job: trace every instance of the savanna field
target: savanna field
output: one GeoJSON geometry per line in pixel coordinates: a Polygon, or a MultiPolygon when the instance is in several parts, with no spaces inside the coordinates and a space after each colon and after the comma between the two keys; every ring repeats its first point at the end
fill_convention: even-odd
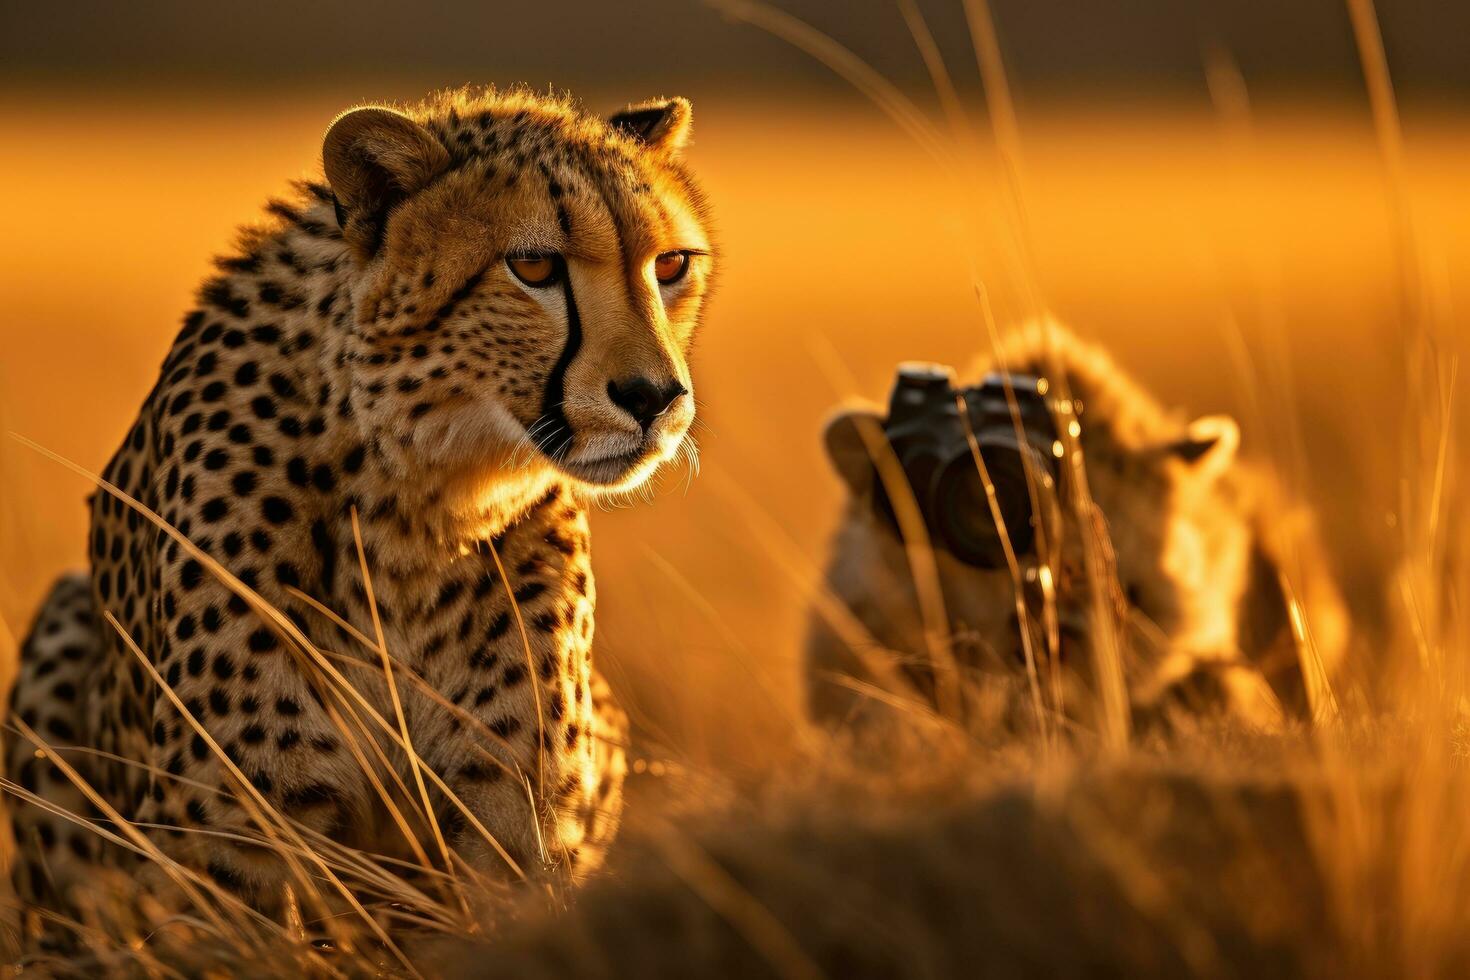
{"type": "MultiPolygon", "coordinates": [[[[1470,126],[1453,107],[1407,109],[1388,163],[1365,100],[1255,104],[1226,85],[1211,103],[1139,99],[1021,104],[1018,202],[983,119],[942,166],[877,109],[856,98],[828,105],[703,100],[688,156],[713,201],[723,267],[694,358],[700,471],[668,471],[646,498],[594,513],[598,664],[622,696],[636,725],[629,812],[610,872],[580,896],[487,913],[479,936],[415,946],[414,965],[428,975],[658,975],[899,976],[1119,974],[1457,976],[1470,966],[1469,704],[1463,499],[1462,311],[1470,307],[1470,126]],[[1207,730],[1173,745],[948,747],[883,780],[847,769],[805,725],[799,664],[809,608],[843,496],[819,449],[823,418],[843,399],[884,400],[896,362],[923,358],[964,367],[990,348],[988,316],[1003,330],[1046,311],[1104,346],[1164,401],[1192,415],[1228,411],[1241,421],[1244,455],[1276,465],[1288,486],[1313,505],[1354,619],[1354,636],[1337,718],[1285,737],[1207,730]]],[[[211,257],[318,153],[323,125],[358,94],[110,93],[5,97],[0,175],[10,194],[0,255],[0,426],[98,473],[133,419],[211,257]]],[[[7,435],[0,443],[0,672],[13,676],[16,647],[51,580],[85,560],[87,482],[7,435]]],[[[232,952],[226,970],[273,972],[232,952]]],[[[100,946],[155,976],[119,942],[100,946]]]]}

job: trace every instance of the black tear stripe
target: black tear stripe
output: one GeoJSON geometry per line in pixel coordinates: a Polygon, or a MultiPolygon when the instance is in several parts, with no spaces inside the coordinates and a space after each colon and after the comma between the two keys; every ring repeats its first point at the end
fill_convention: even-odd
{"type": "MultiPolygon", "coordinates": [[[[571,445],[574,434],[564,412],[565,376],[570,364],[579,351],[582,341],[582,329],[568,268],[563,257],[556,259],[559,265],[558,274],[561,282],[567,317],[567,337],[565,346],[548,377],[543,397],[542,412],[544,432],[536,438],[536,444],[541,451],[554,459],[571,445]]],[[[564,208],[558,207],[558,219],[562,227],[569,230],[570,220],[564,208]]]]}

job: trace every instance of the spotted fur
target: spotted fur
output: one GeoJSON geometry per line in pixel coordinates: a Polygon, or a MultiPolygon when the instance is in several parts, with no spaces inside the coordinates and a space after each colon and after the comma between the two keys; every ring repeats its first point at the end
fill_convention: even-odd
{"type": "MultiPolygon", "coordinates": [[[[408,851],[345,737],[340,718],[363,708],[333,692],[299,639],[331,656],[377,712],[397,728],[374,637],[380,624],[415,751],[469,806],[471,821],[435,789],[430,798],[452,845],[490,870],[505,866],[472,825],[478,820],[525,871],[556,867],[578,877],[598,865],[620,813],[626,721],[591,664],[594,592],[585,501],[638,486],[681,451],[695,411],[687,357],[714,266],[702,195],[680,158],[691,111],[682,99],[646,103],[602,120],[565,101],[520,92],[462,91],[399,110],[373,106],[341,115],[324,140],[324,179],[301,182],[206,280],[135,423],[103,474],[110,486],[92,499],[89,577],[66,577],[47,600],[26,647],[13,712],[64,753],[123,816],[149,826],[165,851],[265,906],[278,891],[283,867],[270,853],[192,831],[256,834],[232,775],[105,618],[111,616],[267,803],[309,828],[375,854],[408,851]],[[614,399],[619,386],[640,379],[675,396],[660,412],[637,418],[614,399]],[[533,253],[554,257],[561,278],[538,289],[518,280],[506,259],[533,253]],[[651,272],[656,254],[688,251],[686,275],[665,286],[651,272]],[[302,596],[311,596],[351,625],[343,630],[302,596]],[[177,531],[180,540],[152,523],[145,508],[177,531]]],[[[34,901],[61,901],[97,858],[96,837],[32,806],[17,812],[25,893],[34,901]]],[[[24,738],[11,739],[9,769],[23,785],[72,812],[92,815],[79,794],[24,738]]],[[[397,780],[416,785],[405,754],[389,749],[397,780]]]]}
{"type": "MultiPolygon", "coordinates": [[[[1066,506],[1056,555],[1046,570],[1054,585],[1055,633],[1049,638],[1040,560],[1022,559],[1026,632],[1039,672],[1041,702],[1076,720],[1098,703],[1092,653],[1096,608],[1107,609],[1120,637],[1127,692],[1141,722],[1217,710],[1266,728],[1328,704],[1319,684],[1336,670],[1346,642],[1346,615],[1304,509],[1287,504],[1267,471],[1236,459],[1239,432],[1232,420],[1217,416],[1186,423],[1131,379],[1105,352],[1051,323],[1018,331],[984,367],[1065,380],[1064,393],[1080,407],[1078,444],[1095,513],[1085,520],[1066,506]],[[1109,573],[1100,585],[1087,570],[1083,541],[1091,536],[1109,573]],[[1311,637],[1292,628],[1287,589],[1293,589],[1311,637]]],[[[814,617],[807,659],[810,702],[816,716],[833,726],[882,709],[854,682],[880,682],[884,663],[894,661],[921,693],[934,694],[932,660],[909,559],[891,523],[875,516],[870,498],[874,467],[854,428],[877,413],[861,410],[839,414],[829,426],[828,447],[851,492],[835,539],[826,582],[856,617],[858,637],[837,631],[826,617],[814,617]]],[[[1011,727],[1033,718],[1035,701],[1011,570],[975,569],[938,548],[933,553],[946,615],[944,643],[965,675],[965,703],[974,721],[1011,727]]]]}

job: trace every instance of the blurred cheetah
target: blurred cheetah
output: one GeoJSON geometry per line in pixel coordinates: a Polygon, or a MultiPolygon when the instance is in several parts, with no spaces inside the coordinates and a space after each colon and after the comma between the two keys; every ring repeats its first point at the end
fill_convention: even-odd
{"type": "MultiPolygon", "coordinates": [[[[1024,608],[1017,607],[1012,569],[974,567],[937,545],[932,550],[947,622],[941,641],[969,682],[962,685],[972,727],[1010,730],[1034,717],[1035,687],[1051,710],[1078,720],[1095,701],[1090,610],[1095,588],[1104,588],[1103,607],[1115,611],[1127,691],[1137,721],[1147,723],[1219,710],[1267,730],[1327,704],[1319,683],[1338,667],[1346,641],[1346,615],[1304,511],[1284,505],[1270,475],[1235,458],[1240,435],[1233,419],[1216,416],[1185,423],[1130,379],[1102,350],[1053,325],[1032,325],[1005,342],[995,363],[1015,375],[1064,376],[1076,414],[1078,444],[1097,518],[1086,522],[1064,505],[1057,555],[1045,568],[1035,556],[1019,556],[1024,608]],[[1081,541],[1093,533],[1116,578],[1098,587],[1085,570],[1081,541]],[[1056,624],[1049,640],[1042,580],[1051,578],[1056,624]],[[1312,642],[1293,621],[1286,588],[1294,589],[1312,642]],[[1028,644],[1041,675],[1034,687],[1025,666],[1028,644]]],[[[836,727],[881,710],[865,685],[880,683],[887,663],[894,663],[918,691],[933,700],[932,663],[915,578],[895,523],[872,506],[876,469],[858,427],[883,423],[882,415],[868,408],[836,414],[825,431],[827,453],[850,493],[828,565],[827,585],[855,617],[861,636],[836,628],[827,616],[813,616],[806,661],[810,709],[818,720],[836,727]]]]}
{"type": "MultiPolygon", "coordinates": [[[[91,508],[90,577],[67,577],[50,596],[25,647],[12,715],[55,746],[125,819],[157,827],[156,844],[264,909],[279,897],[284,866],[269,852],[220,835],[259,836],[224,752],[262,801],[309,829],[370,853],[412,856],[373,783],[387,785],[421,841],[433,839],[415,810],[417,774],[398,738],[398,702],[416,756],[465,803],[463,811],[431,780],[425,791],[452,847],[483,866],[560,869],[576,877],[597,866],[619,820],[626,721],[591,666],[594,591],[584,500],[637,487],[681,451],[696,410],[687,356],[715,268],[703,194],[681,160],[692,112],[683,98],[638,104],[603,120],[565,100],[526,93],[461,90],[407,108],[363,107],[341,114],[325,133],[322,180],[301,181],[204,284],[138,417],[110,464],[91,508]],[[308,653],[308,641],[363,695],[358,702],[308,653]],[[161,516],[188,544],[160,530],[119,492],[161,516]],[[393,769],[365,774],[375,738],[393,769]],[[176,694],[198,730],[150,676],[150,666],[176,694]],[[346,630],[302,597],[309,596],[351,624],[346,630]],[[384,657],[396,662],[394,694],[383,676],[384,657]],[[136,657],[108,615],[147,658],[136,657]]],[[[35,902],[62,901],[102,857],[98,836],[29,805],[16,813],[21,891],[35,902]]],[[[76,813],[96,813],[27,738],[11,737],[8,770],[24,787],[76,813]]]]}

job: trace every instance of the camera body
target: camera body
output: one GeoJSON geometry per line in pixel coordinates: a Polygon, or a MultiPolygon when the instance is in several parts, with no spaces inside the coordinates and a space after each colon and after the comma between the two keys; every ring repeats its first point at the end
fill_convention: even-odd
{"type": "MultiPolygon", "coordinates": [[[[991,373],[978,385],[956,389],[952,369],[936,364],[906,363],[899,366],[883,429],[934,543],[966,563],[983,568],[1006,568],[1007,558],[1000,524],[1015,556],[1032,554],[1039,540],[1055,540],[1048,534],[1057,524],[1057,492],[1063,449],[1058,433],[1058,414],[1070,407],[1048,401],[1048,381],[1037,376],[991,373]],[[994,490],[993,505],[986,484],[994,490]]],[[[875,484],[874,505],[880,515],[897,524],[892,502],[880,478],[875,484]]]]}

